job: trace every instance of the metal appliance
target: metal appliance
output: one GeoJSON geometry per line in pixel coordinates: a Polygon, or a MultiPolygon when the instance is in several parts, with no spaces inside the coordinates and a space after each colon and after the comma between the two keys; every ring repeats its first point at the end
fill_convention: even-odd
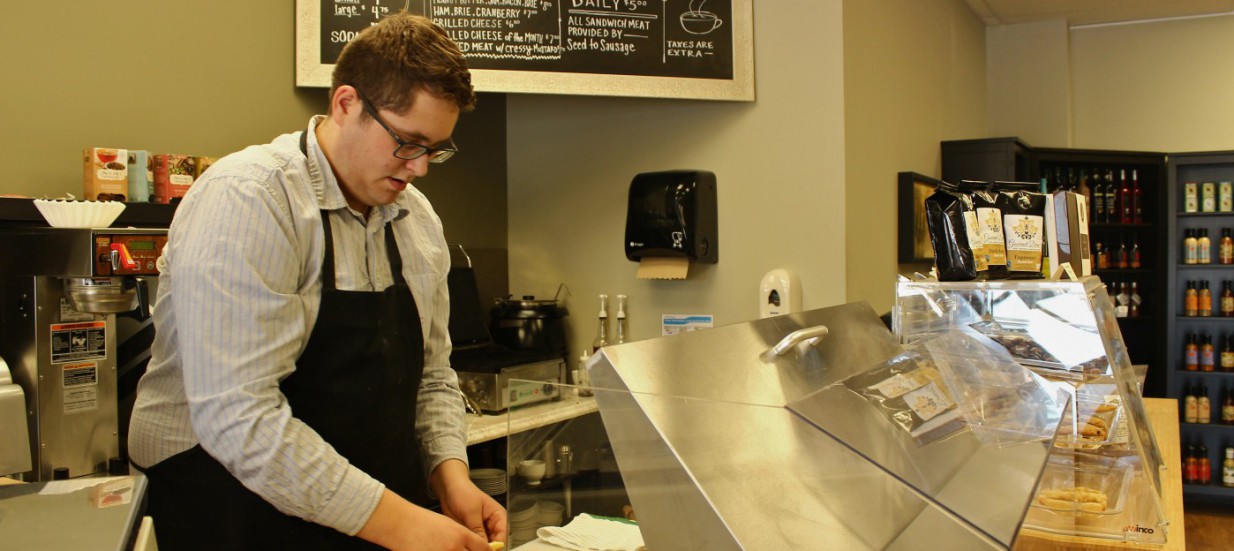
{"type": "Polygon", "coordinates": [[[494,342],[485,324],[475,274],[468,257],[466,265],[457,265],[450,270],[447,280],[450,295],[451,311],[449,329],[453,349],[450,361],[458,376],[460,388],[468,399],[481,411],[500,412],[514,405],[522,405],[561,398],[558,385],[566,383],[566,366],[563,352],[555,347],[537,350],[511,348],[494,342]]]}
{"type": "Polygon", "coordinates": [[[167,241],[166,229],[84,229],[17,227],[0,229],[0,333],[0,354],[11,368],[13,379],[25,393],[32,470],[21,477],[28,481],[84,476],[122,467],[120,439],[122,420],[118,400],[124,393],[117,390],[123,368],[131,368],[142,359],[140,353],[130,353],[127,359],[120,351],[130,336],[141,334],[145,340],[152,338],[148,296],[158,273],[157,262],[167,241]],[[125,318],[126,324],[117,323],[118,316],[125,318]]]}

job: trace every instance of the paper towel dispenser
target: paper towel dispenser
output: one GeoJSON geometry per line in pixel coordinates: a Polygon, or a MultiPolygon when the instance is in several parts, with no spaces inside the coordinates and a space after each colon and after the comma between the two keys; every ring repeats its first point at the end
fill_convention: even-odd
{"type": "Polygon", "coordinates": [[[684,257],[693,262],[718,263],[718,234],[716,180],[714,173],[700,170],[674,170],[669,171],[642,173],[635,176],[630,186],[625,237],[625,250],[627,258],[632,261],[639,261],[647,257],[684,257]]]}

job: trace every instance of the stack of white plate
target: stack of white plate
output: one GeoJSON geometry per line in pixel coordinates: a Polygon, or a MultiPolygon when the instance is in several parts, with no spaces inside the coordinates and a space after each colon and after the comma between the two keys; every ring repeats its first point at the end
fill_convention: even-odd
{"type": "Polygon", "coordinates": [[[505,470],[488,468],[484,469],[474,469],[470,470],[469,475],[474,484],[482,491],[488,495],[493,496],[504,495],[507,491],[507,474],[505,470]]]}
{"type": "Polygon", "coordinates": [[[563,521],[564,511],[564,507],[561,503],[550,501],[537,501],[537,511],[536,520],[539,527],[556,526],[561,526],[563,521]]]}
{"type": "Polygon", "coordinates": [[[538,502],[523,502],[511,506],[508,515],[508,521],[510,529],[510,543],[512,548],[516,548],[538,538],[536,532],[540,525],[537,518],[539,509],[538,502]]]}

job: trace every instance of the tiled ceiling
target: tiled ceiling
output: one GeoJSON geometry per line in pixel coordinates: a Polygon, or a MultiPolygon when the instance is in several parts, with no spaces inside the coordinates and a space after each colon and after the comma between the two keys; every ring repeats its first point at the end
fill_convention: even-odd
{"type": "Polygon", "coordinates": [[[1140,21],[1157,19],[1225,14],[1234,14],[1234,0],[965,0],[973,12],[983,19],[986,25],[1012,24],[1064,19],[1072,26],[1140,21]]]}

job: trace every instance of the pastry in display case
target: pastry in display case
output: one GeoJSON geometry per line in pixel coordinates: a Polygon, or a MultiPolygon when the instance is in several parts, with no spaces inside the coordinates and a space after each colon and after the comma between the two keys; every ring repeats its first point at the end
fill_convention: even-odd
{"type": "Polygon", "coordinates": [[[1163,544],[1169,537],[1160,488],[1166,467],[1148,421],[1140,392],[1140,379],[1132,366],[1116,319],[1113,302],[1098,277],[1087,277],[1072,281],[1025,281],[945,282],[902,279],[898,284],[893,328],[900,341],[906,344],[933,339],[936,335],[957,329],[1003,347],[1019,364],[1046,379],[1068,396],[1067,406],[1023,524],[1026,528],[1053,534],[1163,544]]]}

